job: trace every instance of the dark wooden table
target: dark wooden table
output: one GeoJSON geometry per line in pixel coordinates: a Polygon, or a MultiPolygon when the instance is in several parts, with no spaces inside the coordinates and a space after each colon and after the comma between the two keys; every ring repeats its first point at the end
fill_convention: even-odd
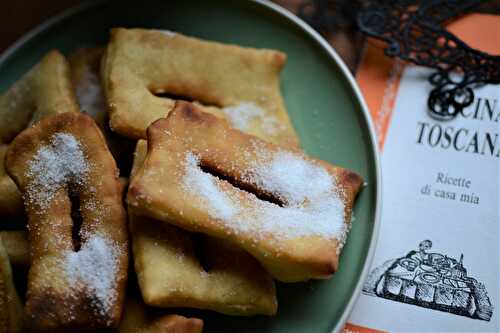
{"type": "MultiPolygon", "coordinates": [[[[19,0],[11,1],[5,0],[0,7],[0,53],[31,29],[48,18],[66,9],[83,2],[83,0],[19,0]]],[[[325,38],[331,43],[352,71],[354,71],[359,61],[360,53],[363,48],[364,38],[358,33],[348,33],[344,31],[337,31],[339,32],[325,35],[325,38]]],[[[500,0],[493,0],[481,6],[478,11],[491,13],[500,14],[500,0]]],[[[303,0],[274,0],[274,1],[293,12],[297,12],[298,7],[303,0]]]]}

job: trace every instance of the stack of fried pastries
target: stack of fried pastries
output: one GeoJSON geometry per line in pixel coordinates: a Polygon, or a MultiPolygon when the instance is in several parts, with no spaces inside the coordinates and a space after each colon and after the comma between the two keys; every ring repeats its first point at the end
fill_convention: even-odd
{"type": "Polygon", "coordinates": [[[203,112],[191,103],[178,102],[176,107],[166,118],[158,120],[148,128],[148,151],[144,164],[132,178],[128,193],[129,212],[154,218],[194,232],[201,232],[236,244],[250,253],[278,280],[289,282],[328,277],[337,269],[339,252],[345,239],[354,200],[362,182],[362,178],[350,171],[307,157],[301,152],[272,144],[232,128],[225,122],[212,115],[203,112]]]}
{"type": "MultiPolygon", "coordinates": [[[[230,243],[200,235],[195,235],[171,225],[167,225],[153,219],[135,214],[130,209],[129,220],[133,241],[133,249],[135,268],[138,273],[138,279],[145,302],[152,305],[170,307],[176,306],[206,309],[234,315],[275,314],[277,309],[274,281],[250,255],[230,243]]],[[[142,166],[147,150],[146,141],[140,140],[136,148],[132,178],[142,166]]]]}
{"type": "Polygon", "coordinates": [[[0,122],[0,217],[11,221],[0,225],[0,332],[72,332],[76,331],[157,332],[201,332],[204,323],[199,319],[182,317],[165,308],[193,308],[240,316],[273,315],[279,310],[274,279],[291,282],[328,278],[338,269],[340,253],[347,237],[355,198],[362,185],[362,178],[354,172],[308,157],[301,149],[281,95],[279,75],[287,56],[276,50],[247,48],[198,39],[169,31],[114,28],[106,48],[78,49],[67,59],[57,51],[50,52],[0,97],[0,119],[11,118],[13,122],[0,122]],[[14,281],[21,292],[18,298],[14,281]]]}

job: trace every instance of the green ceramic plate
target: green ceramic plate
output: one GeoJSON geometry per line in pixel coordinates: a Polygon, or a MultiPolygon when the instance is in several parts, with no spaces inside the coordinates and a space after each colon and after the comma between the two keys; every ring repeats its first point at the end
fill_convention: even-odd
{"type": "Polygon", "coordinates": [[[374,134],[365,105],[352,77],[338,56],[320,36],[304,23],[282,8],[266,2],[221,0],[205,1],[137,1],[133,3],[115,2],[100,2],[75,8],[48,21],[24,37],[0,57],[0,91],[4,91],[48,51],[56,47],[66,53],[78,47],[100,45],[106,42],[109,29],[114,26],[156,28],[173,30],[207,39],[247,46],[278,49],[287,53],[288,61],[282,74],[282,89],[287,108],[304,148],[309,154],[356,171],[366,179],[367,185],[359,196],[354,210],[355,220],[347,244],[342,254],[340,269],[331,280],[291,284],[278,284],[279,309],[276,317],[235,318],[200,311],[193,313],[204,318],[206,332],[329,332],[341,329],[360,290],[361,281],[366,274],[376,238],[380,203],[380,176],[374,134]]]}

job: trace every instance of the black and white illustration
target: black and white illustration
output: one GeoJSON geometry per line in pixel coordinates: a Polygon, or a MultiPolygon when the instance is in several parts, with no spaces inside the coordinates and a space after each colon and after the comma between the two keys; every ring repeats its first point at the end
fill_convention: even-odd
{"type": "Polygon", "coordinates": [[[428,252],[432,247],[432,243],[429,239],[419,243],[418,250],[411,250],[403,257],[389,260],[371,271],[363,287],[364,294],[401,302],[481,320],[490,321],[493,313],[493,307],[484,284],[467,274],[467,270],[464,266],[464,258],[463,253],[458,260],[444,254],[428,252]]]}

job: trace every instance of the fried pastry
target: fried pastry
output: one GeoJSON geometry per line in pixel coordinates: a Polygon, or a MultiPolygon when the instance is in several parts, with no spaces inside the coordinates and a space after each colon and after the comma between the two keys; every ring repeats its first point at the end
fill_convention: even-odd
{"type": "Polygon", "coordinates": [[[0,219],[14,219],[18,221],[21,221],[24,214],[24,209],[21,195],[12,179],[6,174],[4,166],[4,159],[9,145],[0,144],[0,219]]]}
{"type": "Polygon", "coordinates": [[[72,83],[75,91],[76,98],[82,112],[86,113],[91,116],[102,129],[104,129],[107,119],[106,103],[104,98],[104,94],[101,85],[99,75],[101,58],[104,50],[97,47],[95,48],[84,48],[78,49],[69,55],[68,59],[70,66],[72,83]]]}
{"type": "Polygon", "coordinates": [[[10,261],[13,266],[25,267],[29,267],[30,262],[29,245],[28,235],[26,231],[19,231],[0,231],[0,240],[3,244],[10,261]]]}
{"type": "Polygon", "coordinates": [[[21,303],[14,286],[9,258],[3,246],[2,240],[0,240],[0,333],[13,333],[20,332],[22,328],[23,322],[22,323],[23,312],[21,303]]]}
{"type": "Polygon", "coordinates": [[[225,123],[212,115],[202,112],[192,104],[178,101],[176,107],[166,118],[156,121],[148,129],[148,151],[145,162],[131,181],[127,197],[130,211],[135,214],[150,217],[195,232],[199,232],[231,241],[252,254],[278,280],[289,282],[328,277],[337,270],[339,255],[347,235],[354,201],[363,181],[361,177],[355,173],[306,156],[300,152],[283,148],[231,128],[225,123]]]}
{"type": "Polygon", "coordinates": [[[201,333],[203,329],[203,321],[196,318],[187,318],[183,316],[172,314],[163,314],[155,309],[147,308],[144,303],[140,300],[140,295],[128,292],[123,314],[123,318],[117,330],[117,333],[201,333]]]}
{"type": "MultiPolygon", "coordinates": [[[[163,307],[189,307],[212,310],[231,315],[250,315],[261,314],[272,315],[276,313],[277,305],[274,281],[253,257],[233,245],[221,240],[193,234],[171,225],[167,225],[153,219],[131,215],[129,219],[132,238],[133,257],[143,298],[146,304],[163,307]]],[[[142,164],[147,152],[146,141],[139,140],[136,150],[132,177],[142,164]]]]}
{"type": "Polygon", "coordinates": [[[273,50],[248,48],[197,39],[176,33],[154,30],[114,28],[111,32],[111,38],[103,61],[102,74],[110,115],[110,125],[113,130],[125,136],[137,139],[146,137],[146,128],[154,121],[165,116],[174,106],[176,99],[185,99],[197,101],[203,110],[228,119],[231,124],[243,131],[262,137],[277,144],[297,146],[298,140],[287,114],[280,91],[279,74],[286,61],[286,54],[273,50]]]}
{"type": "Polygon", "coordinates": [[[78,113],[66,113],[45,118],[17,136],[11,144],[6,157],[6,169],[23,194],[28,220],[31,264],[28,277],[26,312],[26,323],[31,331],[66,331],[93,330],[117,326],[120,320],[128,265],[128,245],[126,225],[126,215],[122,202],[122,195],[116,165],[96,124],[89,116],[78,113]]]}
{"type": "Polygon", "coordinates": [[[68,64],[64,56],[59,51],[51,51],[25,75],[8,89],[0,98],[0,121],[0,217],[9,219],[24,216],[24,211],[20,194],[11,179],[5,174],[3,164],[3,157],[8,147],[2,144],[8,143],[22,130],[43,117],[64,112],[79,112],[72,89],[68,64]]]}
{"type": "Polygon", "coordinates": [[[78,103],[82,112],[86,113],[94,119],[103,132],[110,150],[115,159],[122,174],[128,175],[132,162],[132,157],[135,141],[127,139],[118,135],[110,130],[108,124],[108,118],[105,99],[99,73],[101,60],[104,49],[98,47],[94,48],[84,48],[78,49],[71,54],[68,59],[70,64],[72,81],[78,103]]]}
{"type": "Polygon", "coordinates": [[[37,64],[19,80],[10,87],[0,98],[0,138],[0,143],[9,143],[17,134],[30,125],[47,116],[60,113],[71,112],[79,112],[72,87],[68,62],[60,52],[55,50],[50,52],[37,64]]]}
{"type": "Polygon", "coordinates": [[[196,237],[192,234],[174,226],[164,225],[152,219],[132,216],[130,218],[133,245],[134,261],[144,301],[150,305],[162,307],[186,307],[212,310],[230,315],[248,316],[257,314],[274,315],[277,309],[274,282],[255,259],[242,250],[226,242],[208,237],[196,237]],[[197,252],[202,253],[202,263],[197,256],[197,252]]]}

